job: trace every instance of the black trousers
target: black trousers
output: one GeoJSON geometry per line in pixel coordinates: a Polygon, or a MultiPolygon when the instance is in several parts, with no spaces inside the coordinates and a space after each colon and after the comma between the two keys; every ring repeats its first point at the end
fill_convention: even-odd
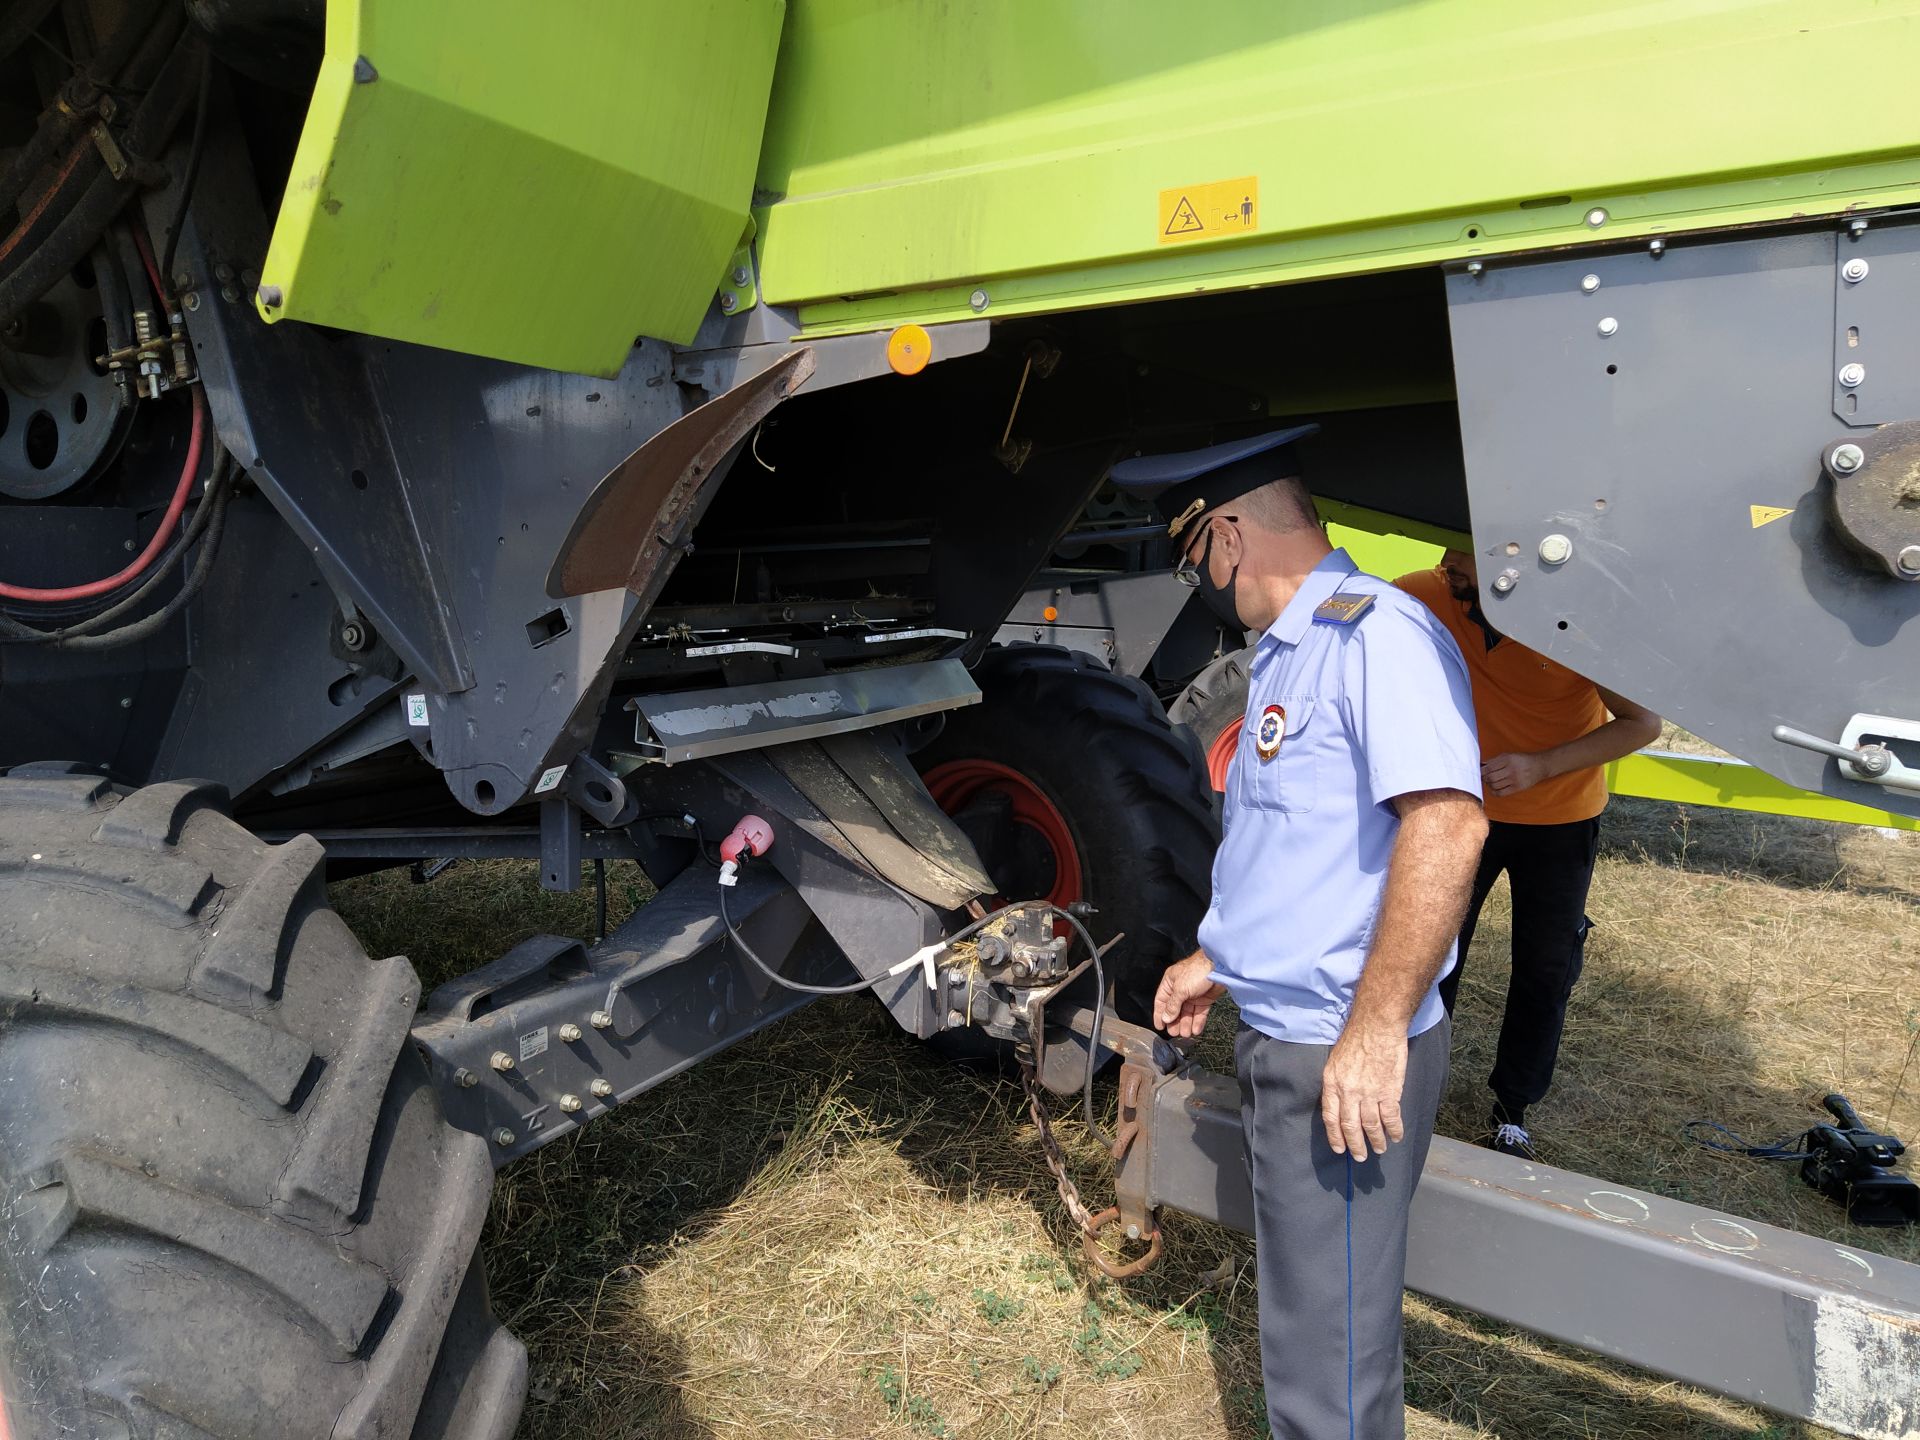
{"type": "Polygon", "coordinates": [[[1459,963],[1439,988],[1449,1016],[1453,1013],[1458,986],[1483,903],[1502,870],[1508,874],[1512,896],[1512,974],[1489,1087],[1501,1109],[1517,1121],[1524,1108],[1542,1099],[1549,1088],[1561,1039],[1568,1000],[1582,969],[1585,939],[1591,924],[1584,911],[1597,854],[1598,818],[1562,824],[1491,823],[1458,946],[1459,963]]]}

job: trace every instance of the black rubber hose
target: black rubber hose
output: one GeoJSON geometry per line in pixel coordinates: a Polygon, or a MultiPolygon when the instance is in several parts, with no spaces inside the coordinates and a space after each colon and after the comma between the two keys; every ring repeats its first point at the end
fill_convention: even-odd
{"type": "MultiPolygon", "coordinates": [[[[163,5],[143,28],[130,19],[115,32],[113,40],[85,67],[85,83],[96,90],[116,88],[117,83],[144,85],[162,60],[178,29],[176,8],[163,5]]],[[[31,180],[63,151],[93,118],[92,111],[63,106],[58,99],[41,116],[33,134],[11,160],[0,182],[0,216],[22,209],[21,201],[31,180]]]]}
{"type": "Polygon", "coordinates": [[[202,45],[200,52],[200,70],[194,121],[185,171],[180,183],[179,195],[166,232],[165,247],[159,266],[160,275],[170,301],[176,288],[173,265],[186,215],[201,163],[205,140],[213,65],[211,52],[202,45]]]}
{"type": "Polygon", "coordinates": [[[43,630],[0,615],[0,644],[19,643],[57,646],[69,638],[93,633],[138,609],[142,603],[151,598],[164,576],[176,567],[201,536],[208,531],[216,515],[216,502],[222,503],[232,489],[231,454],[222,450],[216,459],[201,500],[177,543],[142,578],[137,588],[107,608],[71,624],[52,630],[43,630]]]}
{"type": "Polygon", "coordinates": [[[212,513],[196,563],[177,594],[164,606],[147,617],[103,634],[70,636],[55,643],[54,648],[65,651],[92,652],[111,650],[140,642],[157,633],[195,597],[209,576],[219,551],[226,509],[232,497],[232,486],[224,486],[206,502],[212,513]]]}
{"type": "MultiPolygon", "coordinates": [[[[92,248],[107,225],[133,195],[133,184],[113,179],[94,153],[92,166],[79,165],[95,176],[77,202],[67,211],[47,237],[0,279],[0,327],[8,323],[66,273],[92,248]]],[[[125,147],[138,156],[150,153],[176,127],[187,102],[189,72],[179,49],[141,103],[124,138],[125,147]]]]}
{"type": "Polygon", "coordinates": [[[130,315],[134,307],[131,288],[123,260],[117,226],[110,226],[91,254],[91,264],[95,277],[105,332],[105,347],[108,352],[119,350],[131,344],[130,315]]]}

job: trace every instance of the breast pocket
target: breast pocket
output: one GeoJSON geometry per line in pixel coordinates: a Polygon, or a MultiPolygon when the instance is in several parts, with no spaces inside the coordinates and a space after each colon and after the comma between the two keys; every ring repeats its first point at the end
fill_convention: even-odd
{"type": "Polygon", "coordinates": [[[1264,709],[1249,716],[1250,723],[1237,758],[1244,804],[1289,814],[1313,810],[1317,797],[1318,766],[1313,744],[1315,699],[1308,696],[1283,696],[1274,702],[1282,712],[1277,722],[1264,709]],[[1268,756],[1262,756],[1263,741],[1276,727],[1279,731],[1277,748],[1268,756]]]}

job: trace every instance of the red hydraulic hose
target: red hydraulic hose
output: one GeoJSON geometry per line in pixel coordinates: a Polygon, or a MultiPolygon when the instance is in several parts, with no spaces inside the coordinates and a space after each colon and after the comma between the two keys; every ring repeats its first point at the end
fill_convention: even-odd
{"type": "Polygon", "coordinates": [[[169,541],[185,508],[201,460],[205,427],[205,402],[202,390],[196,386],[192,392],[192,422],[186,456],[174,494],[159,525],[141,553],[122,571],[106,578],[73,586],[50,588],[23,587],[0,582],[0,598],[33,602],[66,602],[89,599],[112,592],[142,574],[155,560],[169,541]]]}

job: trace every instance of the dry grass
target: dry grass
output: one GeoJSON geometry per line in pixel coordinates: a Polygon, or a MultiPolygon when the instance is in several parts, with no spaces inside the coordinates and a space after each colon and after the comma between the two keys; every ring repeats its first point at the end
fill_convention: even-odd
{"type": "MultiPolygon", "coordinates": [[[[1263,1435],[1250,1241],[1193,1220],[1169,1219],[1167,1259],[1153,1276],[1123,1288],[1090,1276],[1060,1212],[1014,1087],[949,1068],[906,1040],[871,1002],[826,1001],[635,1101],[602,1125],[511,1167],[498,1185],[486,1245],[497,1307],[533,1349],[533,1392],[522,1433],[538,1437],[1177,1435],[1195,1440],[1263,1435]]],[[[1623,800],[1612,811],[1590,911],[1596,922],[1554,1092],[1532,1117],[1554,1163],[1919,1261],[1912,1233],[1856,1230],[1782,1168],[1718,1157],[1682,1142],[1679,1125],[1701,1115],[1768,1139],[1805,1126],[1810,1097],[1838,1087],[1873,1121],[1920,1140],[1920,840],[1623,800]]],[[[1579,1437],[1796,1437],[1822,1434],[1410,1297],[1408,1426],[1412,1436],[1563,1440],[1579,1437]]],[[[592,921],[586,898],[541,896],[529,866],[460,866],[423,890],[392,874],[336,886],[336,900],[373,949],[410,954],[432,980],[479,962],[534,929],[584,933],[592,921]]],[[[1485,1111],[1483,1082],[1505,977],[1506,909],[1495,894],[1463,985],[1453,1078],[1441,1128],[1471,1137],[1485,1111]]],[[[623,865],[613,883],[616,917],[644,894],[623,865]]],[[[1099,1160],[1083,1145],[1072,1156],[1091,1193],[1103,1186],[1099,1160]]],[[[1220,1016],[1208,1044],[1220,1064],[1230,1017],[1220,1016]]]]}

